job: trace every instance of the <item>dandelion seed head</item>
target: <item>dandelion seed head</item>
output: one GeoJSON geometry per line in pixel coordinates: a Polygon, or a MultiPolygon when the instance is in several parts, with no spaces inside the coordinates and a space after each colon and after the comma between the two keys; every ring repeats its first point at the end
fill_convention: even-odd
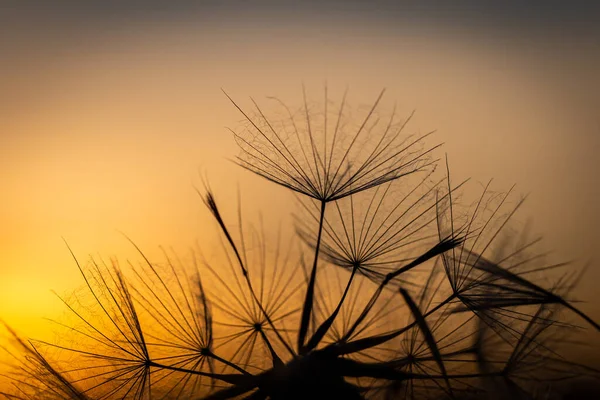
{"type": "Polygon", "coordinates": [[[327,202],[342,198],[430,167],[432,148],[425,147],[425,139],[429,134],[419,135],[406,133],[412,113],[402,120],[395,109],[387,114],[382,111],[383,90],[366,111],[352,113],[345,93],[337,107],[331,103],[326,88],[323,101],[315,103],[308,102],[305,93],[303,105],[295,107],[289,106],[274,98],[269,99],[272,107],[263,107],[253,102],[254,112],[246,112],[234,102],[244,117],[244,126],[233,133],[240,150],[238,161],[241,166],[273,182],[318,200],[327,202]]]}
{"type": "MultiPolygon", "coordinates": [[[[326,215],[320,252],[322,259],[334,265],[350,270],[356,268],[360,273],[377,282],[382,281],[391,272],[397,269],[399,265],[406,264],[415,258],[438,240],[432,229],[435,225],[436,217],[435,190],[443,181],[433,181],[431,172],[423,171],[401,181],[393,181],[372,189],[333,202],[330,206],[330,212],[326,215]]],[[[298,233],[307,244],[314,248],[316,241],[314,225],[318,222],[318,206],[316,202],[300,198],[301,212],[295,218],[298,233]]],[[[408,272],[403,275],[404,284],[409,285],[408,272]]]]}

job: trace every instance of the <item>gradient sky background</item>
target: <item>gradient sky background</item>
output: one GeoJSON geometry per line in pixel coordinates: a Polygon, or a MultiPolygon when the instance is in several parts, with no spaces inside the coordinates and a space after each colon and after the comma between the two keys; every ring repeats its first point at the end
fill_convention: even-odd
{"type": "Polygon", "coordinates": [[[589,2],[453,1],[407,2],[309,1],[297,2],[168,1],[55,2],[0,1],[0,172],[2,191],[0,214],[0,316],[27,334],[44,337],[50,334],[42,316],[58,316],[63,309],[50,290],[65,294],[82,283],[61,237],[65,238],[81,260],[91,253],[135,258],[134,252],[117,230],[123,231],[151,255],[158,254],[159,244],[182,249],[211,235],[213,227],[194,188],[206,174],[219,198],[235,197],[238,184],[245,202],[252,210],[270,210],[274,221],[288,212],[285,197],[273,195],[277,190],[226,161],[238,152],[227,126],[235,127],[241,117],[221,92],[221,87],[246,106],[250,95],[260,101],[270,94],[295,103],[301,100],[301,83],[318,96],[327,80],[332,99],[339,99],[347,85],[354,103],[368,103],[386,86],[388,104],[396,101],[401,112],[417,111],[412,127],[423,132],[438,128],[436,140],[444,142],[455,181],[468,177],[479,183],[495,177],[497,189],[507,189],[516,182],[518,192],[531,194],[518,221],[533,220],[534,231],[542,234],[558,260],[594,261],[578,293],[583,311],[600,320],[600,302],[596,299],[600,277],[600,258],[595,254],[600,240],[599,181],[600,161],[600,11],[589,2]]]}

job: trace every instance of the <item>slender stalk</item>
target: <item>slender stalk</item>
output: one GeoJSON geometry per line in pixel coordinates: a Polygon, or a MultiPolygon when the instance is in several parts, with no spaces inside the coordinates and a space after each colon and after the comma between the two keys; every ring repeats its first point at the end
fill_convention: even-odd
{"type": "MultiPolygon", "coordinates": [[[[395,338],[417,325],[417,321],[413,321],[413,322],[400,329],[386,334],[368,337],[351,342],[342,342],[333,344],[322,350],[332,355],[339,356],[354,353],[377,346],[395,338]]],[[[423,315],[424,319],[437,311],[441,308],[449,303],[457,297],[457,295],[453,293],[443,301],[423,315]]]]}
{"type": "Polygon", "coordinates": [[[321,340],[325,335],[335,320],[344,302],[351,285],[358,269],[358,266],[354,266],[351,275],[341,298],[332,314],[319,327],[315,333],[311,338],[305,347],[302,349],[301,354],[303,354],[313,349],[318,345],[321,340]]]}
{"type": "Polygon", "coordinates": [[[234,363],[231,362],[218,356],[212,352],[208,352],[207,356],[224,364],[235,369],[236,370],[246,375],[251,375],[251,374],[239,366],[234,363]]]}
{"type": "Polygon", "coordinates": [[[357,319],[341,340],[341,342],[347,342],[350,337],[367,316],[378,299],[384,289],[393,279],[401,274],[410,270],[422,264],[432,258],[449,250],[462,243],[462,239],[457,239],[453,238],[448,240],[443,240],[426,252],[411,262],[393,272],[387,274],[385,278],[381,283],[357,319]]]}
{"type": "Polygon", "coordinates": [[[149,367],[151,367],[168,370],[194,375],[204,376],[232,384],[240,383],[245,379],[253,375],[227,374],[222,374],[210,373],[194,370],[167,365],[161,364],[153,361],[149,361],[145,364],[149,367]]]}
{"type": "Polygon", "coordinates": [[[307,332],[313,306],[314,293],[314,289],[316,281],[316,272],[323,226],[326,204],[327,204],[325,200],[321,200],[321,205],[319,223],[314,259],[310,278],[303,306],[298,337],[298,351],[300,352],[304,346],[304,342],[307,332]]]}
{"type": "MultiPolygon", "coordinates": [[[[248,277],[245,278],[250,289],[251,294],[258,306],[263,315],[264,315],[267,322],[279,340],[289,352],[291,356],[295,356],[293,350],[288,343],[284,339],[279,331],[275,326],[270,317],[264,308],[262,304],[258,298],[255,293],[248,277]]],[[[273,348],[269,346],[271,349],[273,348]]]]}
{"type": "Polygon", "coordinates": [[[277,354],[267,337],[263,329],[260,329],[259,332],[263,341],[267,347],[270,353],[271,354],[273,367],[280,367],[284,365],[283,361],[281,359],[277,354]]]}

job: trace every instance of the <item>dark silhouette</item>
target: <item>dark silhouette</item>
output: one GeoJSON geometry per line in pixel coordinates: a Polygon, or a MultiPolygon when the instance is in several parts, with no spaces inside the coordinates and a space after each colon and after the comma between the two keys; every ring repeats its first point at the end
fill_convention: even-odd
{"type": "Polygon", "coordinates": [[[525,199],[513,203],[512,189],[505,193],[492,191],[490,181],[472,203],[459,199],[467,182],[451,183],[447,157],[441,177],[433,153],[439,146],[426,147],[429,134],[413,136],[405,134],[409,120],[380,112],[383,91],[363,115],[352,114],[344,93],[340,106],[332,108],[326,88],[323,101],[317,108],[305,98],[300,108],[293,109],[274,98],[280,112],[269,116],[256,104],[252,114],[230,99],[244,117],[246,126],[233,132],[241,151],[238,161],[242,167],[296,193],[295,234],[286,245],[281,240],[282,233],[269,228],[245,229],[240,208],[234,230],[229,216],[223,215],[213,192],[207,187],[200,193],[222,236],[222,255],[213,261],[199,250],[185,260],[165,251],[165,263],[152,262],[138,249],[144,263],[124,269],[115,261],[92,260],[84,266],[73,256],[84,279],[88,295],[64,300],[74,319],[68,323],[56,322],[67,329],[70,335],[54,343],[22,339],[8,327],[15,339],[17,368],[9,377],[15,391],[1,394],[10,399],[40,398],[99,399],[111,398],[302,399],[549,398],[552,382],[583,376],[597,378],[599,372],[560,355],[560,345],[580,327],[569,321],[576,319],[599,331],[600,327],[567,299],[581,276],[570,271],[553,280],[554,273],[568,264],[547,262],[535,249],[539,239],[532,240],[512,230],[510,222],[525,199]],[[278,237],[274,247],[268,244],[270,236],[278,237]]]}

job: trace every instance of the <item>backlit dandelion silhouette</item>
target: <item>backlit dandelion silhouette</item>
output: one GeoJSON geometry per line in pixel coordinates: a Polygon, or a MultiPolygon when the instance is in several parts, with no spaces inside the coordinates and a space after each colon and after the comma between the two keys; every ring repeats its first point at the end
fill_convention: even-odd
{"type": "Polygon", "coordinates": [[[284,117],[273,120],[254,102],[256,116],[251,116],[230,98],[246,120],[246,127],[233,133],[241,151],[238,160],[241,166],[280,185],[323,202],[334,201],[422,170],[433,164],[428,155],[438,146],[423,149],[424,141],[432,132],[419,136],[405,135],[404,131],[412,116],[400,121],[395,111],[385,118],[376,114],[385,91],[382,91],[364,116],[356,117],[348,114],[345,93],[338,109],[330,110],[327,87],[321,109],[314,110],[308,103],[305,92],[303,108],[294,111],[277,99],[273,99],[279,106],[284,117]]]}
{"type": "Polygon", "coordinates": [[[600,378],[600,372],[563,357],[556,345],[581,328],[574,320],[600,331],[600,327],[568,299],[580,276],[573,271],[556,278],[550,273],[568,264],[548,262],[535,248],[539,240],[530,240],[507,229],[523,200],[510,205],[511,193],[493,192],[489,183],[472,205],[456,201],[467,182],[452,185],[449,164],[436,169],[435,148],[425,145],[428,134],[415,136],[405,132],[412,115],[402,120],[381,111],[383,91],[364,112],[351,110],[345,93],[338,106],[333,106],[325,89],[322,104],[309,102],[305,93],[297,110],[275,99],[275,109],[256,107],[252,114],[230,99],[244,117],[244,127],[233,132],[241,152],[238,159],[240,166],[295,193],[300,205],[295,212],[295,236],[267,226],[256,227],[243,223],[241,204],[236,219],[222,213],[217,196],[207,187],[200,194],[217,226],[221,247],[211,255],[198,248],[183,257],[165,250],[162,263],[148,259],[139,248],[140,262],[122,266],[115,260],[92,259],[81,264],[72,252],[85,284],[83,291],[62,298],[71,318],[54,322],[66,332],[54,342],[24,339],[7,327],[14,340],[14,370],[4,378],[10,391],[0,392],[7,399],[303,399],[396,399],[533,398],[548,391],[554,381],[586,375],[600,378]]]}

